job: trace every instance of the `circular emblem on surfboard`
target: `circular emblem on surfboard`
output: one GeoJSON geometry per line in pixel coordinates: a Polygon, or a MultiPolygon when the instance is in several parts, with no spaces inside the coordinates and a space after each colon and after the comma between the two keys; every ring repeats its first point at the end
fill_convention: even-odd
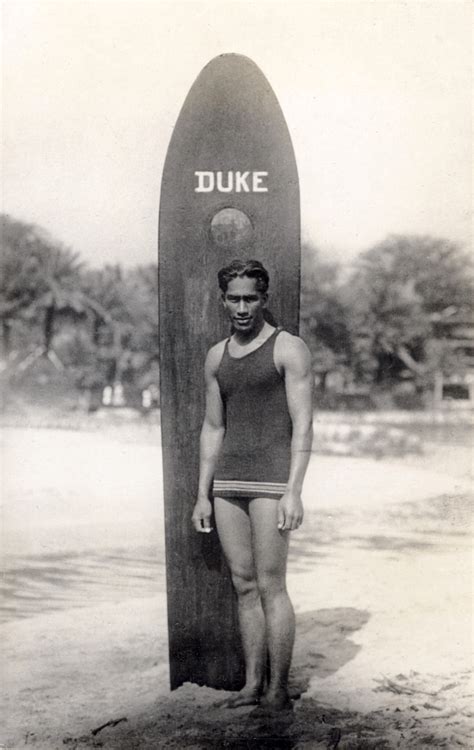
{"type": "Polygon", "coordinates": [[[253,227],[251,222],[247,215],[240,210],[233,208],[224,208],[216,213],[211,221],[210,232],[213,241],[219,248],[226,248],[230,250],[236,250],[244,247],[248,245],[253,236],[253,227]]]}

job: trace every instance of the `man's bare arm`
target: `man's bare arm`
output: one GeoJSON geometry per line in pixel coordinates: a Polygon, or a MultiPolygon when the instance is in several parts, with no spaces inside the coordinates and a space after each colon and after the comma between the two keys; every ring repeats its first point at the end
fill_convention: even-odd
{"type": "Polygon", "coordinates": [[[303,519],[303,508],[301,497],[303,482],[311,453],[313,436],[313,406],[312,402],[313,380],[311,365],[311,358],[308,348],[300,338],[287,334],[279,355],[279,360],[283,368],[288,408],[292,422],[291,458],[289,478],[285,494],[280,501],[279,527],[286,530],[295,529],[300,525],[303,519]]]}
{"type": "Polygon", "coordinates": [[[214,473],[225,432],[222,400],[216,376],[217,369],[222,355],[221,346],[217,345],[208,352],[205,365],[206,406],[204,420],[200,436],[200,463],[198,497],[193,513],[192,519],[196,531],[207,532],[211,531],[210,522],[212,508],[209,498],[209,494],[214,473]]]}

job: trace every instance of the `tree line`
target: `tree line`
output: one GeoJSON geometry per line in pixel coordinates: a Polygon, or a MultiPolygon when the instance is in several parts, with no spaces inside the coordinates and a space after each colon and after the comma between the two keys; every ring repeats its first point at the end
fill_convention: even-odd
{"type": "Polygon", "coordinates": [[[63,368],[78,388],[99,389],[118,380],[142,388],[157,379],[159,349],[158,334],[157,268],[151,263],[125,271],[117,264],[91,270],[82,262],[78,254],[54,239],[40,227],[1,215],[0,299],[1,338],[3,355],[13,373],[31,353],[46,356],[54,354],[53,361],[63,368]]]}
{"type": "MultiPolygon", "coordinates": [[[[461,367],[447,347],[434,336],[436,321],[450,310],[472,316],[473,280],[471,257],[460,245],[445,238],[414,235],[391,235],[359,255],[350,268],[331,260],[307,243],[302,250],[301,331],[311,350],[315,375],[321,391],[327,387],[329,378],[338,374],[345,387],[391,387],[408,382],[426,389],[435,370],[461,367]]],[[[101,388],[117,380],[142,388],[157,380],[159,352],[157,268],[153,263],[125,270],[116,264],[90,270],[77,253],[56,240],[39,226],[1,215],[0,298],[1,341],[4,359],[14,364],[35,351],[38,356],[54,354],[79,388],[101,388]]]]}
{"type": "Polygon", "coordinates": [[[391,235],[358,256],[350,269],[341,268],[339,264],[328,261],[310,247],[303,248],[302,298],[301,303],[302,330],[312,352],[314,368],[323,380],[328,374],[338,371],[343,375],[346,386],[388,389],[408,387],[413,391],[421,392],[432,387],[434,374],[440,372],[447,376],[466,370],[466,358],[448,340],[439,335],[439,323],[456,318],[470,321],[471,333],[474,337],[473,298],[473,271],[472,258],[459,244],[444,238],[415,235],[391,235]]]}

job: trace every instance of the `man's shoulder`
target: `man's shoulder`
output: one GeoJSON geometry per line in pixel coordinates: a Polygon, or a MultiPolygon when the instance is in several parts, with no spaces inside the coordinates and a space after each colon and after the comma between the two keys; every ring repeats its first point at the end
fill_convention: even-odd
{"type": "Polygon", "coordinates": [[[306,344],[301,337],[293,334],[283,329],[279,334],[277,338],[276,345],[281,349],[287,350],[289,349],[295,352],[310,352],[306,344]]]}
{"type": "Polygon", "coordinates": [[[309,363],[311,358],[309,350],[306,344],[301,337],[292,334],[287,331],[282,330],[277,338],[275,348],[275,356],[279,361],[283,365],[295,363],[299,363],[304,366],[309,363]]]}
{"type": "Polygon", "coordinates": [[[217,343],[212,346],[209,350],[206,357],[206,368],[211,371],[216,371],[221,361],[224,352],[225,346],[227,339],[223,339],[217,343]]]}

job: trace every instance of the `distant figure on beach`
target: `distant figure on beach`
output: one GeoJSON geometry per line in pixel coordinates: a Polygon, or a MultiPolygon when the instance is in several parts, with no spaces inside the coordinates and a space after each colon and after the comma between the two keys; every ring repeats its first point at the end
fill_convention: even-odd
{"type": "Polygon", "coordinates": [[[300,338],[268,323],[264,316],[268,295],[269,275],[261,262],[235,260],[217,273],[223,305],[231,320],[232,334],[209,350],[205,363],[206,409],[200,440],[200,471],[198,497],[193,513],[193,524],[197,532],[210,532],[212,509],[210,497],[214,496],[214,516],[219,537],[238,598],[239,623],[244,651],[246,680],[243,689],[225,703],[230,707],[261,703],[257,711],[269,713],[292,707],[288,691],[288,678],[295,633],[294,611],[286,589],[286,568],[290,531],[297,529],[303,521],[302,487],[312,445],[312,382],[310,353],[300,338]],[[269,677],[266,685],[267,653],[269,658],[269,677]]]}

